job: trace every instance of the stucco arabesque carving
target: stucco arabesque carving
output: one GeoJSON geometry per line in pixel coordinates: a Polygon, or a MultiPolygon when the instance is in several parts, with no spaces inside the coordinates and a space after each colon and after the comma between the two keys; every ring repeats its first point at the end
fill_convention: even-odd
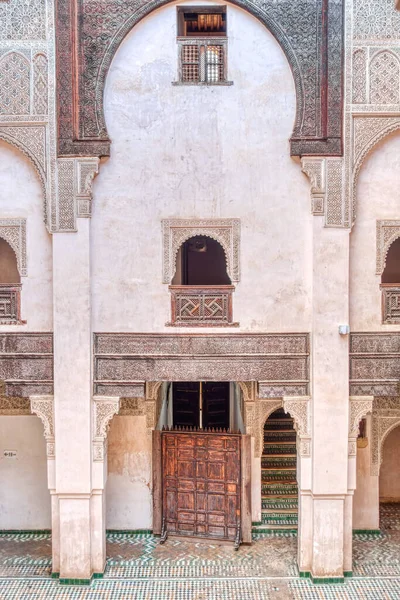
{"type": "Polygon", "coordinates": [[[310,397],[283,397],[283,407],[285,412],[290,414],[294,421],[294,425],[299,441],[299,452],[300,456],[305,457],[311,456],[311,401],[310,397]]]}
{"type": "Polygon", "coordinates": [[[400,425],[400,397],[386,397],[382,398],[374,398],[372,417],[372,433],[371,456],[371,475],[375,476],[379,476],[380,468],[382,463],[384,442],[391,431],[400,425]]]}
{"type": "Polygon", "coordinates": [[[346,227],[344,211],[344,162],[342,158],[304,157],[302,160],[302,171],[308,176],[311,186],[310,194],[311,198],[311,211],[313,215],[325,215],[325,226],[330,227],[346,227]]]}
{"type": "Polygon", "coordinates": [[[94,408],[93,413],[93,460],[96,462],[101,462],[105,460],[107,449],[107,436],[110,423],[114,415],[118,413],[120,405],[120,398],[110,397],[104,397],[94,396],[93,399],[94,408]]]}
{"type": "Polygon", "coordinates": [[[54,425],[54,396],[31,396],[30,401],[31,413],[37,415],[42,421],[44,428],[44,436],[46,441],[47,459],[55,459],[55,448],[54,425]]]}
{"type": "Polygon", "coordinates": [[[76,231],[76,219],[80,217],[91,217],[92,184],[93,180],[99,169],[99,158],[90,158],[80,157],[78,158],[61,158],[57,160],[57,209],[55,231],[76,231]]]}
{"type": "Polygon", "coordinates": [[[376,228],[376,245],[377,249],[376,254],[376,275],[382,275],[386,265],[386,260],[389,249],[391,245],[396,239],[400,237],[400,220],[378,220],[376,228]]]}
{"type": "Polygon", "coordinates": [[[240,219],[163,219],[162,224],[163,252],[163,283],[171,283],[176,270],[176,257],[179,249],[183,243],[192,237],[197,236],[202,236],[209,237],[220,243],[224,250],[226,259],[228,275],[233,283],[238,282],[240,278],[240,219]]]}
{"type": "Polygon", "coordinates": [[[359,427],[361,419],[369,413],[371,413],[373,408],[373,397],[350,397],[349,402],[349,447],[348,456],[355,456],[357,449],[356,441],[359,433],[359,427]]]}

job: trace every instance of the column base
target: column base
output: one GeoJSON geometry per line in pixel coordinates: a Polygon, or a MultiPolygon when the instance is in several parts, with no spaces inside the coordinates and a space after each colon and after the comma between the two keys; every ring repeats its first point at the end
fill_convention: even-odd
{"type": "Polygon", "coordinates": [[[352,572],[350,576],[345,574],[343,577],[314,577],[311,572],[306,571],[302,571],[298,573],[300,578],[306,578],[311,580],[313,584],[317,584],[332,585],[340,584],[344,583],[346,577],[352,576],[352,572]]]}

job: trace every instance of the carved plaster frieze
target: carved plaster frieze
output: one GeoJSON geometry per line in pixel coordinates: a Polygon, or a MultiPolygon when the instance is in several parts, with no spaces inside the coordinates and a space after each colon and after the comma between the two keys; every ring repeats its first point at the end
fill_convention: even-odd
{"type": "MultiPolygon", "coordinates": [[[[156,396],[156,390],[151,388],[164,381],[227,381],[254,382],[264,378],[259,387],[265,390],[269,397],[281,397],[284,391],[286,395],[307,395],[309,378],[309,334],[275,334],[263,335],[241,334],[179,334],[95,334],[94,348],[95,358],[95,389],[102,387],[102,393],[116,387],[125,391],[141,382],[151,382],[147,386],[147,395],[156,396]]],[[[132,395],[124,392],[123,397],[132,395]]]]}
{"type": "Polygon", "coordinates": [[[227,272],[232,282],[238,282],[240,278],[240,219],[164,219],[162,223],[163,257],[163,283],[170,284],[175,274],[176,268],[176,258],[179,249],[185,241],[195,236],[205,236],[213,239],[220,243],[224,250],[227,264],[227,272]]]}
{"type": "Polygon", "coordinates": [[[27,262],[26,239],[26,219],[16,219],[12,218],[8,219],[0,219],[0,237],[6,241],[7,241],[14,251],[17,259],[17,263],[18,271],[21,276],[27,276],[27,262]]]}
{"type": "Polygon", "coordinates": [[[382,333],[352,333],[350,337],[350,396],[395,396],[399,393],[400,377],[400,332],[382,333]]]}
{"type": "Polygon", "coordinates": [[[55,231],[76,231],[76,218],[87,217],[91,217],[92,184],[94,177],[98,173],[99,163],[99,159],[95,158],[80,158],[61,158],[57,160],[57,205],[56,224],[55,231]]]}
{"type": "Polygon", "coordinates": [[[118,413],[121,416],[141,416],[145,415],[145,403],[143,398],[120,398],[120,409],[118,413]]]}
{"type": "Polygon", "coordinates": [[[5,395],[5,382],[1,380],[0,385],[0,416],[16,416],[31,415],[31,404],[29,398],[15,397],[5,395]]]}
{"type": "Polygon", "coordinates": [[[382,275],[386,265],[386,260],[389,249],[391,245],[396,239],[400,237],[400,220],[377,220],[376,229],[376,275],[382,275]]]}
{"type": "Polygon", "coordinates": [[[93,396],[93,433],[93,460],[96,462],[100,462],[104,461],[107,453],[107,436],[110,423],[114,415],[118,413],[120,405],[120,399],[112,397],[101,397],[93,396]]]}
{"type": "Polygon", "coordinates": [[[46,440],[47,458],[50,459],[55,459],[55,448],[54,425],[54,396],[31,396],[30,399],[31,410],[32,414],[36,414],[42,421],[44,428],[44,436],[46,440]]]}

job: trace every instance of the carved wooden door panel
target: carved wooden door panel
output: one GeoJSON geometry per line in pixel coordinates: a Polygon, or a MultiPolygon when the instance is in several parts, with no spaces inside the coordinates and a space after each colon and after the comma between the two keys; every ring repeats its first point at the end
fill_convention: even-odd
{"type": "Polygon", "coordinates": [[[185,535],[232,540],[239,540],[241,501],[241,435],[224,433],[165,431],[162,435],[163,520],[163,526],[168,534],[185,535]]]}

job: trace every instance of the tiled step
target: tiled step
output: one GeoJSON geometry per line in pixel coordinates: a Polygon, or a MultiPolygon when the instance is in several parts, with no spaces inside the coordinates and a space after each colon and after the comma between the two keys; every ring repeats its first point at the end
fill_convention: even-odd
{"type": "Polygon", "coordinates": [[[269,510],[273,510],[277,512],[288,510],[293,511],[297,511],[298,507],[298,502],[297,497],[280,497],[276,498],[272,497],[266,497],[262,499],[262,509],[266,511],[269,510]]]}
{"type": "Polygon", "coordinates": [[[292,527],[298,524],[297,514],[277,513],[271,514],[262,512],[262,523],[271,526],[279,526],[283,525],[292,527]]]}
{"type": "Polygon", "coordinates": [[[262,469],[275,469],[290,468],[296,470],[296,459],[292,457],[288,456],[288,457],[283,456],[283,457],[278,456],[276,457],[262,457],[262,469]]]}
{"type": "Polygon", "coordinates": [[[264,427],[264,431],[272,431],[283,430],[287,431],[293,429],[293,420],[291,419],[279,419],[275,420],[267,420],[264,427]]]}
{"type": "Polygon", "coordinates": [[[297,482],[291,483],[285,483],[267,482],[263,482],[262,485],[262,497],[268,497],[272,496],[274,497],[279,496],[283,497],[292,496],[297,496],[298,492],[297,482]]]}
{"type": "Polygon", "coordinates": [[[281,454],[291,454],[296,456],[296,444],[288,444],[290,443],[282,444],[275,443],[273,444],[264,444],[264,455],[274,454],[272,455],[281,454]]]}
{"type": "Polygon", "coordinates": [[[287,483],[291,483],[296,484],[296,469],[291,469],[283,470],[285,469],[275,470],[275,469],[271,471],[263,469],[261,474],[262,482],[266,482],[277,483],[282,482],[287,483]]]}
{"type": "Polygon", "coordinates": [[[277,430],[279,431],[267,432],[264,433],[264,446],[277,443],[279,444],[286,443],[292,444],[296,444],[296,435],[291,431],[281,431],[277,430]]]}

